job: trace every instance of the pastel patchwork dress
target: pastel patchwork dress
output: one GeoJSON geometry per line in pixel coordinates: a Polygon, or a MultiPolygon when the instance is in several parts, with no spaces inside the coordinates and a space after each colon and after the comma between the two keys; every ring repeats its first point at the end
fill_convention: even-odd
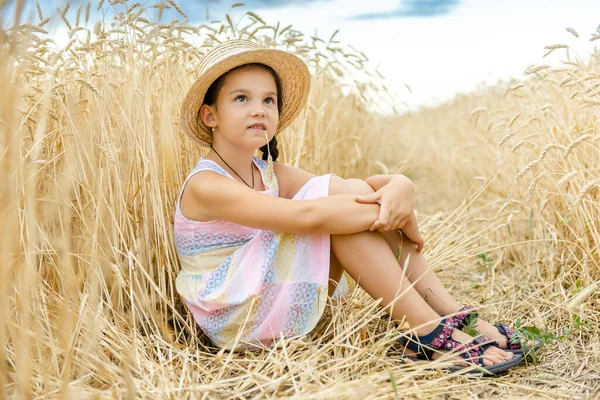
{"type": "MultiPolygon", "coordinates": [[[[231,349],[252,349],[256,344],[269,347],[281,337],[299,337],[311,331],[322,315],[327,300],[330,259],[330,234],[315,234],[311,235],[283,233],[246,227],[226,220],[203,222],[188,219],[181,214],[180,205],[182,193],[189,178],[200,171],[211,170],[234,179],[230,174],[213,161],[202,158],[186,178],[177,201],[174,222],[175,244],[181,266],[176,282],[176,288],[202,330],[217,347],[231,349]]],[[[294,200],[314,199],[328,196],[331,174],[311,178],[295,196],[294,200]]],[[[255,164],[259,170],[266,190],[261,193],[271,196],[279,196],[278,183],[271,163],[253,157],[255,164]]],[[[338,297],[347,293],[347,282],[343,278],[334,297],[338,297]]]]}

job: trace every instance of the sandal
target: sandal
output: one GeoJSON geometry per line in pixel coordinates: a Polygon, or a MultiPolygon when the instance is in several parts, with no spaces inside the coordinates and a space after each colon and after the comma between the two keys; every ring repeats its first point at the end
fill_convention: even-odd
{"type": "MultiPolygon", "coordinates": [[[[522,345],[519,335],[509,325],[502,323],[492,325],[506,338],[507,348],[502,350],[516,354],[522,355],[526,355],[532,352],[537,352],[541,346],[539,343],[533,346],[526,347],[522,345]]],[[[453,318],[455,323],[454,327],[461,330],[468,324],[467,320],[474,318],[478,318],[478,314],[474,307],[470,306],[466,306],[461,308],[453,318]]],[[[484,337],[483,336],[484,340],[489,340],[484,337]]]]}
{"type": "Polygon", "coordinates": [[[498,345],[494,341],[486,342],[487,339],[477,338],[470,342],[466,343],[459,342],[451,337],[453,331],[457,323],[454,317],[448,317],[443,319],[439,325],[430,333],[424,336],[404,335],[398,339],[402,345],[416,353],[416,357],[405,357],[414,361],[421,360],[431,361],[435,352],[439,352],[445,350],[450,351],[454,351],[470,364],[470,366],[451,366],[449,371],[456,372],[461,371],[466,374],[476,374],[493,375],[507,371],[508,369],[521,363],[523,359],[522,355],[515,354],[513,360],[503,362],[489,366],[484,366],[483,361],[483,353],[488,347],[498,345]],[[474,366],[478,368],[471,368],[474,366]]]}

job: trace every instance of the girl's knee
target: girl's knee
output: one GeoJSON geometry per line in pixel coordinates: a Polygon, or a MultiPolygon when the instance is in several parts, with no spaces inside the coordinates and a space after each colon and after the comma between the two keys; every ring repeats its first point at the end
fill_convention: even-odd
{"type": "Polygon", "coordinates": [[[337,176],[332,176],[330,181],[329,188],[329,193],[330,195],[341,194],[345,194],[347,189],[346,190],[346,185],[345,180],[337,176]]]}
{"type": "Polygon", "coordinates": [[[355,178],[351,178],[346,180],[347,185],[349,185],[352,194],[362,195],[366,195],[370,194],[374,192],[373,188],[367,183],[364,181],[360,179],[355,178]]]}
{"type": "Polygon", "coordinates": [[[330,195],[337,194],[348,194],[365,195],[373,193],[374,191],[369,184],[362,180],[354,178],[348,179],[343,179],[337,176],[332,176],[330,183],[330,195]]]}

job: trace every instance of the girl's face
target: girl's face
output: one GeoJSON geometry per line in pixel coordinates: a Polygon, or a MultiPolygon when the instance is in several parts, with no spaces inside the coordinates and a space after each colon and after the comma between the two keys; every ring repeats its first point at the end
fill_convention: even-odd
{"type": "Polygon", "coordinates": [[[227,75],[216,100],[214,135],[219,136],[234,145],[254,150],[266,144],[265,131],[269,140],[275,135],[279,118],[277,104],[277,89],[275,81],[271,73],[263,68],[252,66],[234,70],[227,75]],[[251,127],[258,124],[263,127],[251,127]]]}

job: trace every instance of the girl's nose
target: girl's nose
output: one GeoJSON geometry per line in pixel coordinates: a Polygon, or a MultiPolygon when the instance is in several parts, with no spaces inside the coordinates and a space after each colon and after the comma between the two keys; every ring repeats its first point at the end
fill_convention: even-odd
{"type": "Polygon", "coordinates": [[[265,110],[261,109],[255,109],[252,111],[252,115],[255,116],[266,116],[266,114],[265,110]]]}

